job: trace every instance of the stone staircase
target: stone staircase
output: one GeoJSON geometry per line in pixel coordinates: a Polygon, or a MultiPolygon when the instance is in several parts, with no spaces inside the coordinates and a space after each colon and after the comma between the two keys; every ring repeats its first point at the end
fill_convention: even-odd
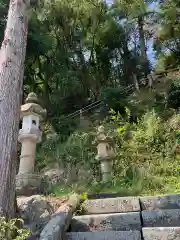
{"type": "Polygon", "coordinates": [[[180,194],[172,195],[149,197],[122,197],[98,199],[88,199],[81,206],[86,215],[74,216],[71,221],[69,230],[64,237],[65,240],[180,240],[180,194]]]}

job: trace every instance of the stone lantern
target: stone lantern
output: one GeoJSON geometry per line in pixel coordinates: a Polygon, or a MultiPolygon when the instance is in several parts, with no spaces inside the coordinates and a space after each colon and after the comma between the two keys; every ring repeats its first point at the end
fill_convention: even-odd
{"type": "Polygon", "coordinates": [[[115,156],[115,154],[113,146],[113,139],[105,134],[105,130],[103,126],[98,127],[97,138],[96,140],[98,145],[97,146],[97,152],[96,160],[100,161],[101,167],[102,181],[105,182],[110,181],[112,178],[113,172],[112,167],[113,163],[113,159],[115,156]]]}
{"type": "Polygon", "coordinates": [[[21,106],[21,109],[20,116],[22,120],[22,128],[19,132],[19,136],[18,140],[21,144],[21,153],[20,160],[19,169],[16,181],[16,188],[19,189],[26,188],[26,190],[29,185],[32,187],[37,184],[37,177],[34,177],[38,175],[34,173],[35,160],[36,154],[36,146],[41,140],[42,133],[40,129],[40,122],[46,115],[46,110],[42,108],[39,104],[37,97],[35,93],[30,93],[25,101],[25,104],[21,106]]]}

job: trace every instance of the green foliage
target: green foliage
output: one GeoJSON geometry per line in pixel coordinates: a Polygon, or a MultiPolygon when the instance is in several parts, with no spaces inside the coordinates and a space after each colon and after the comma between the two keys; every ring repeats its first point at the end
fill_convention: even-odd
{"type": "Polygon", "coordinates": [[[87,160],[87,164],[93,164],[94,160],[94,155],[92,151],[93,145],[92,147],[93,135],[92,133],[86,133],[76,132],[70,136],[64,144],[60,141],[58,141],[58,137],[55,139],[50,139],[44,142],[40,149],[39,154],[39,155],[44,157],[43,154],[44,153],[48,155],[46,156],[52,159],[52,161],[62,164],[66,164],[65,165],[70,163],[73,165],[75,165],[79,163],[83,163],[85,158],[87,160]]]}
{"type": "Polygon", "coordinates": [[[24,222],[20,219],[11,219],[8,221],[3,217],[1,217],[0,220],[0,240],[26,240],[30,233],[28,230],[24,229],[19,229],[17,226],[17,222],[24,222]]]}
{"type": "MultiPolygon", "coordinates": [[[[180,35],[179,12],[179,2],[175,0],[169,0],[158,5],[161,11],[155,11],[148,6],[155,1],[134,0],[128,1],[121,0],[113,1],[112,5],[103,0],[98,1],[94,0],[87,1],[83,0],[57,0],[41,2],[33,8],[29,25],[27,52],[25,66],[24,97],[31,91],[36,92],[41,99],[43,105],[47,110],[48,114],[44,133],[55,132],[56,136],[46,140],[38,147],[37,162],[37,168],[40,170],[53,163],[57,163],[64,168],[82,166],[92,170],[94,180],[92,189],[101,189],[106,187],[97,184],[99,175],[99,165],[95,161],[96,149],[92,144],[94,137],[94,130],[85,133],[77,131],[78,121],[64,117],[65,116],[87,105],[89,97],[92,101],[101,100],[117,113],[110,113],[113,117],[112,121],[105,122],[106,127],[111,131],[115,128],[117,133],[116,139],[117,155],[115,163],[115,176],[113,182],[115,188],[132,190],[138,187],[141,193],[146,189],[161,188],[161,180],[156,178],[155,169],[163,168],[172,169],[171,158],[175,162],[173,153],[174,149],[173,133],[168,130],[167,122],[163,122],[155,113],[146,113],[137,125],[127,122],[128,115],[125,108],[135,104],[127,98],[130,93],[131,96],[141,77],[147,74],[151,67],[147,55],[147,49],[148,41],[153,39],[157,58],[156,69],[163,70],[169,67],[179,66],[180,60],[180,43],[179,39],[180,35]],[[125,140],[124,136],[131,129],[133,139],[125,140]],[[128,85],[130,90],[123,91],[128,85]],[[148,175],[144,177],[144,171],[148,175]]],[[[149,94],[144,90],[144,104],[140,104],[137,97],[137,106],[144,113],[146,109],[154,107],[160,112],[164,109],[163,96],[157,90],[155,94],[149,94]]],[[[180,101],[180,92],[179,83],[173,82],[168,93],[168,102],[171,107],[178,108],[180,101]]],[[[4,29],[8,6],[6,0],[0,0],[0,40],[3,40],[4,29]]],[[[59,195],[57,185],[51,190],[59,195]]],[[[162,177],[164,182],[164,175],[158,172],[157,176],[162,177]]],[[[140,86],[140,93],[143,93],[143,87],[140,86]]]]}
{"type": "Polygon", "coordinates": [[[47,192],[51,194],[53,193],[55,196],[59,197],[68,196],[72,195],[75,191],[76,190],[75,187],[73,191],[73,189],[74,185],[73,187],[69,186],[65,186],[58,184],[49,184],[48,187],[47,192]]]}
{"type": "Polygon", "coordinates": [[[168,99],[167,99],[169,106],[175,109],[178,109],[180,106],[180,79],[173,81],[168,92],[168,99]]]}
{"type": "MultiPolygon", "coordinates": [[[[111,184],[109,185],[99,182],[99,163],[95,159],[95,155],[97,151],[93,145],[92,147],[92,142],[95,136],[91,129],[90,133],[76,132],[63,144],[55,142],[53,158],[51,154],[51,151],[47,152],[52,161],[62,163],[67,167],[69,162],[74,168],[78,166],[85,166],[93,172],[93,177],[88,175],[84,176],[86,178],[86,182],[75,182],[70,186],[64,186],[64,188],[74,190],[80,192],[85,191],[90,193],[99,192],[114,192],[118,191],[120,195],[156,194],[158,192],[165,193],[170,192],[172,187],[173,191],[176,191],[180,177],[178,166],[178,155],[176,155],[176,147],[179,137],[178,131],[172,130],[170,123],[171,118],[166,121],[160,118],[155,111],[151,111],[144,114],[137,124],[133,124],[126,121],[126,119],[119,114],[113,115],[112,120],[103,123],[109,133],[115,130],[116,134],[115,135],[116,157],[114,161],[114,176],[111,184]]],[[[178,120],[179,116],[173,115],[172,121],[178,120]]],[[[125,115],[129,116],[130,112],[128,108],[125,115]]],[[[44,147],[40,148],[42,152],[44,147]]],[[[41,157],[44,157],[42,153],[41,151],[41,157]]]]}
{"type": "MultiPolygon", "coordinates": [[[[171,131],[170,127],[168,123],[159,118],[155,112],[149,112],[144,115],[137,125],[127,126],[129,127],[125,129],[131,129],[133,137],[128,140],[124,140],[124,136],[123,132],[117,129],[118,136],[117,137],[117,157],[114,165],[115,171],[115,179],[120,179],[121,184],[126,186],[127,189],[136,189],[137,194],[154,194],[158,192],[165,192],[170,190],[165,188],[168,187],[167,180],[171,178],[176,175],[177,183],[179,180],[179,171],[177,167],[178,157],[175,152],[176,148],[176,142],[175,133],[171,131]]],[[[122,123],[121,129],[124,128],[122,123]]],[[[116,120],[119,122],[119,119],[116,120]]]]}
{"type": "Polygon", "coordinates": [[[128,93],[123,90],[126,88],[111,88],[109,87],[104,89],[101,94],[102,99],[107,105],[108,103],[109,108],[114,110],[115,112],[119,112],[124,115],[125,113],[125,109],[128,104],[126,99],[127,97],[131,92],[130,90],[128,93]]]}
{"type": "MultiPolygon", "coordinates": [[[[108,4],[103,0],[98,1],[94,0],[87,1],[81,0],[71,0],[68,2],[64,0],[57,0],[55,1],[40,1],[32,8],[28,31],[27,52],[25,66],[24,97],[31,91],[36,92],[41,99],[43,104],[48,110],[48,120],[51,124],[56,132],[61,133],[65,128],[61,120],[62,115],[68,114],[82,107],[87,104],[87,98],[91,97],[92,101],[99,100],[100,96],[101,90],[105,88],[119,89],[122,85],[127,86],[130,84],[134,84],[133,75],[141,76],[144,72],[144,61],[140,62],[142,49],[140,45],[137,41],[137,17],[142,14],[146,16],[147,4],[142,0],[129,2],[125,5],[123,1],[118,1],[111,5],[108,4]]],[[[0,0],[0,39],[2,42],[3,38],[5,21],[8,8],[7,1],[0,0]]],[[[141,42],[146,42],[147,34],[141,35],[141,42]]],[[[143,22],[146,22],[146,17],[143,22]]]]}
{"type": "Polygon", "coordinates": [[[180,25],[178,20],[179,16],[179,1],[177,0],[167,0],[169,1],[164,1],[160,6],[160,11],[157,18],[159,26],[156,32],[156,39],[154,43],[154,48],[156,52],[158,59],[157,65],[157,69],[163,67],[164,69],[169,68],[178,67],[180,64],[180,54],[179,47],[180,41],[179,43],[180,31],[180,25]]]}

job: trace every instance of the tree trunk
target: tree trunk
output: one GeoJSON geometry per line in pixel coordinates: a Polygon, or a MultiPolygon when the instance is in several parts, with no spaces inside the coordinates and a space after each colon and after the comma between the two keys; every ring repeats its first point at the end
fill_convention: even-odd
{"type": "Polygon", "coordinates": [[[22,91],[24,68],[24,64],[27,39],[27,21],[26,12],[29,5],[29,0],[10,0],[7,24],[0,52],[0,174],[0,208],[1,214],[9,218],[15,216],[15,206],[14,202],[15,196],[15,179],[16,175],[17,153],[17,144],[19,124],[20,105],[22,97],[22,91]]]}
{"type": "Polygon", "coordinates": [[[138,81],[136,76],[137,75],[133,73],[132,77],[133,79],[133,83],[136,90],[137,91],[139,91],[139,86],[138,81]]]}
{"type": "Polygon", "coordinates": [[[145,75],[146,77],[149,72],[149,67],[147,54],[145,41],[144,28],[144,20],[143,16],[139,16],[138,19],[138,24],[139,34],[139,38],[140,46],[141,56],[143,60],[143,64],[145,75]]]}
{"type": "Polygon", "coordinates": [[[124,74],[127,79],[129,78],[130,80],[127,82],[131,81],[132,81],[132,82],[134,86],[135,90],[139,91],[139,86],[138,81],[136,75],[136,64],[129,50],[126,42],[124,41],[125,45],[124,43],[123,50],[124,54],[122,56],[124,63],[124,74]]]}

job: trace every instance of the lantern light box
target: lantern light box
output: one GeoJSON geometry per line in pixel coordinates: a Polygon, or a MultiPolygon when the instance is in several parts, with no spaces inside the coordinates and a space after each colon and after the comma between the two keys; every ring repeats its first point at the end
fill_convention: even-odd
{"type": "Polygon", "coordinates": [[[22,129],[23,131],[28,133],[32,130],[37,129],[39,129],[39,117],[35,115],[28,115],[23,117],[22,125],[22,129]]]}

